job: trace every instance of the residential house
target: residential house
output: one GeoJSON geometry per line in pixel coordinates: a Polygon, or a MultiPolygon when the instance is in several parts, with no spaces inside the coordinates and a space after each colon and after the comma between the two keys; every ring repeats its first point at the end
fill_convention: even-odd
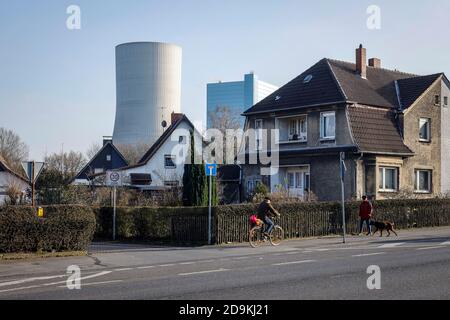
{"type": "Polygon", "coordinates": [[[30,186],[28,181],[21,175],[12,170],[7,164],[5,160],[0,156],[0,206],[6,203],[9,199],[7,193],[8,189],[12,187],[16,188],[20,192],[22,193],[22,196],[25,196],[27,190],[30,186]]]}
{"type": "Polygon", "coordinates": [[[104,137],[103,142],[103,146],[97,153],[83,168],[72,180],[71,183],[75,185],[88,185],[95,184],[95,177],[109,170],[117,169],[128,165],[127,161],[117,148],[115,147],[111,138],[109,137],[104,137]]]}
{"type": "MultiPolygon", "coordinates": [[[[427,198],[450,192],[450,108],[448,100],[450,95],[450,82],[443,73],[421,76],[382,68],[380,59],[374,58],[369,60],[367,66],[366,49],[361,46],[356,49],[355,63],[327,59],[323,59],[262,101],[245,111],[246,129],[278,129],[277,151],[279,162],[271,176],[261,176],[260,171],[261,164],[243,166],[244,186],[248,194],[257,183],[265,183],[273,191],[285,188],[292,195],[300,197],[313,194],[320,200],[338,200],[341,196],[340,163],[339,153],[345,152],[346,173],[344,182],[346,199],[359,198],[365,194],[377,199],[393,198],[401,192],[407,192],[419,198],[427,198]]],[[[264,151],[273,152],[261,140],[261,135],[256,134],[257,143],[264,151]]],[[[248,156],[253,152],[247,143],[244,150],[248,156]]]]}

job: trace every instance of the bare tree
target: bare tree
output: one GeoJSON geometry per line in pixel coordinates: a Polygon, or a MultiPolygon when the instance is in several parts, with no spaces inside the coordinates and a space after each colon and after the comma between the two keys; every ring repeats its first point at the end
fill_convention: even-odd
{"type": "Polygon", "coordinates": [[[49,170],[54,170],[60,172],[62,175],[64,180],[68,181],[72,178],[85,166],[86,162],[84,155],[80,152],[71,151],[67,153],[55,153],[45,157],[46,169],[49,170]]]}
{"type": "Polygon", "coordinates": [[[11,130],[5,129],[7,128],[0,127],[0,156],[2,156],[10,168],[17,172],[21,172],[21,162],[27,160],[28,156],[29,150],[28,146],[22,141],[18,135],[11,130]]]}
{"type": "Polygon", "coordinates": [[[91,145],[86,152],[86,155],[88,159],[92,159],[98,152],[101,148],[100,144],[96,143],[92,143],[91,145]]]}
{"type": "Polygon", "coordinates": [[[142,143],[137,143],[139,144],[131,145],[124,145],[126,144],[118,145],[116,146],[123,156],[128,162],[131,165],[137,164],[141,159],[150,147],[148,144],[142,143]]]}

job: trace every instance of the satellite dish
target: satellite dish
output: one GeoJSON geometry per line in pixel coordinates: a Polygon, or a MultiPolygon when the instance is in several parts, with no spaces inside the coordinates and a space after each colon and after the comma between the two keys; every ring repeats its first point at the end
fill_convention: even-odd
{"type": "Polygon", "coordinates": [[[166,128],[167,127],[167,123],[164,119],[161,124],[163,128],[166,128]]]}

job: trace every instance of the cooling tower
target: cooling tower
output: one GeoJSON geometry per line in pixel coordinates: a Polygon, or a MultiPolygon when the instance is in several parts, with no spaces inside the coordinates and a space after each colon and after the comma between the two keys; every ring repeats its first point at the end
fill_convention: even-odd
{"type": "Polygon", "coordinates": [[[163,132],[163,128],[161,124],[163,120],[170,124],[172,111],[178,113],[182,110],[180,106],[181,96],[181,77],[182,49],[176,45],[152,42],[123,43],[116,47],[116,114],[113,139],[115,145],[146,144],[153,144],[163,132]]]}

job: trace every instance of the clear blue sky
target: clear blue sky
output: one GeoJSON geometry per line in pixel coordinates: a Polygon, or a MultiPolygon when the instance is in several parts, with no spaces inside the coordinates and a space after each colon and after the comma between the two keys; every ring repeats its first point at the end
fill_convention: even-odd
{"type": "Polygon", "coordinates": [[[182,111],[195,121],[205,121],[206,83],[214,81],[240,80],[248,71],[254,71],[263,80],[281,86],[323,57],[353,61],[355,47],[362,43],[368,48],[368,56],[381,57],[384,67],[422,74],[441,72],[450,73],[450,0],[419,1],[331,0],[302,1],[298,0],[161,0],[157,1],[131,0],[0,0],[0,126],[15,130],[30,147],[31,157],[39,161],[45,153],[60,151],[63,143],[65,150],[85,151],[94,142],[101,142],[102,135],[112,135],[115,112],[115,92],[114,47],[122,42],[137,41],[158,41],[175,43],[183,47],[182,111]],[[80,5],[82,12],[82,30],[71,31],[66,28],[66,8],[72,4],[80,5]],[[367,7],[373,4],[381,7],[381,30],[370,30],[366,27],[367,7]]]}

